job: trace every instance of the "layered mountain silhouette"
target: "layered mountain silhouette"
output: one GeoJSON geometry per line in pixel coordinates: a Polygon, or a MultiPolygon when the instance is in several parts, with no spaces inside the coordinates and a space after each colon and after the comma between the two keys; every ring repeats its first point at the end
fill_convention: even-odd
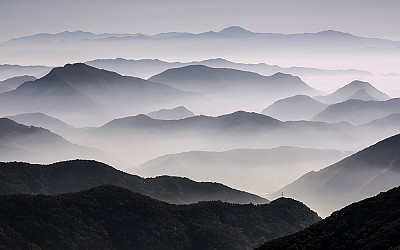
{"type": "Polygon", "coordinates": [[[20,124],[22,124],[28,126],[32,126],[44,128],[49,130],[57,134],[61,134],[61,135],[66,133],[70,130],[74,128],[61,120],[47,115],[42,113],[24,113],[26,114],[21,114],[5,117],[20,124]]]}
{"type": "Polygon", "coordinates": [[[0,67],[0,80],[4,80],[15,77],[20,76],[33,76],[37,78],[42,77],[48,73],[50,72],[51,68],[46,66],[25,66],[19,65],[1,64],[0,67]]]}
{"type": "Polygon", "coordinates": [[[328,165],[344,158],[346,154],[336,150],[299,148],[295,147],[281,147],[272,149],[237,149],[228,151],[220,152],[194,151],[162,156],[144,163],[135,172],[145,176],[156,176],[166,174],[176,176],[185,176],[195,180],[204,180],[221,182],[230,186],[234,186],[240,189],[260,194],[268,195],[272,193],[288,183],[293,181],[303,174],[312,170],[319,170],[321,166],[328,165]],[[241,176],[240,180],[237,176],[241,176]]]}
{"type": "Polygon", "coordinates": [[[59,162],[49,165],[38,165],[18,162],[4,163],[0,163],[0,169],[1,175],[7,177],[0,180],[0,194],[38,194],[55,195],[63,193],[80,191],[107,184],[127,188],[135,192],[163,201],[176,204],[182,204],[195,203],[201,201],[221,200],[227,202],[246,204],[247,203],[260,204],[267,203],[267,200],[252,194],[236,190],[217,183],[205,182],[195,182],[186,178],[163,176],[155,178],[143,178],[120,171],[110,166],[100,162],[85,160],[73,160],[71,161],[59,162]]]}
{"type": "Polygon", "coordinates": [[[316,115],[325,109],[328,105],[317,101],[309,96],[303,95],[297,95],[291,97],[285,98],[277,101],[262,111],[262,115],[263,114],[273,117],[280,120],[309,120],[316,115]]]}
{"type": "Polygon", "coordinates": [[[247,249],[256,247],[268,240],[296,232],[320,220],[317,214],[299,202],[290,199],[282,198],[265,205],[241,205],[218,202],[206,202],[190,205],[172,205],[152,199],[123,188],[107,185],[76,193],[72,193],[55,196],[9,195],[0,197],[0,226],[2,230],[0,245],[4,248],[47,248],[134,249],[247,249]],[[57,229],[49,232],[49,228],[57,229]]]}
{"type": "Polygon", "coordinates": [[[259,90],[270,91],[274,91],[280,93],[297,93],[314,94],[317,92],[310,87],[299,78],[291,75],[281,73],[277,73],[271,76],[263,76],[256,73],[226,68],[212,68],[202,65],[191,65],[185,67],[170,69],[163,72],[148,79],[151,81],[164,83],[177,88],[189,91],[195,91],[203,93],[226,92],[238,90],[245,91],[243,90],[255,91],[259,90]]]}
{"type": "MultiPolygon", "coordinates": [[[[269,33],[258,33],[247,31],[239,27],[228,28],[218,31],[208,31],[200,33],[176,32],[169,32],[155,35],[141,34],[89,34],[83,31],[63,32],[56,34],[37,34],[32,36],[18,38],[8,42],[2,43],[2,49],[8,52],[3,54],[3,61],[18,61],[28,58],[33,62],[46,65],[56,63],[63,66],[66,62],[87,61],[96,58],[116,58],[122,55],[126,58],[169,58],[180,61],[193,61],[197,58],[237,58],[241,61],[256,62],[273,62],[279,65],[298,65],[308,65],[314,68],[322,67],[331,69],[348,68],[350,64],[372,72],[377,68],[386,72],[396,72],[395,60],[398,56],[400,42],[383,39],[361,37],[338,31],[330,30],[312,33],[289,34],[269,33]],[[372,54],[380,59],[388,62],[384,65],[377,65],[375,60],[362,60],[372,54]],[[324,58],[331,58],[321,63],[324,58]]],[[[346,80],[358,78],[362,75],[345,72],[351,74],[346,80]]],[[[295,68],[289,72],[284,73],[296,74],[296,70],[303,70],[300,68],[295,68]]]]}
{"type": "Polygon", "coordinates": [[[184,67],[169,69],[148,79],[151,81],[163,83],[179,89],[187,91],[195,91],[210,97],[228,107],[229,107],[231,112],[239,109],[252,110],[260,110],[275,100],[285,97],[298,94],[317,95],[318,91],[310,87],[298,77],[286,74],[279,73],[269,76],[264,76],[256,73],[226,68],[212,68],[202,65],[192,65],[184,67]]]}
{"type": "Polygon", "coordinates": [[[179,103],[193,103],[200,100],[206,107],[210,101],[198,95],[184,92],[159,83],[153,83],[142,79],[131,77],[125,77],[115,73],[94,68],[81,63],[77,63],[72,65],[68,64],[60,68],[55,68],[48,74],[42,78],[34,81],[24,83],[15,90],[0,95],[0,105],[4,108],[3,112],[11,113],[22,113],[41,112],[52,115],[63,115],[61,118],[83,123],[92,119],[97,118],[104,120],[110,117],[137,112],[150,111],[160,107],[173,105],[179,103]]]}
{"type": "Polygon", "coordinates": [[[120,74],[125,75],[135,76],[143,78],[148,78],[171,68],[177,68],[192,65],[202,65],[214,68],[228,68],[258,73],[262,75],[272,75],[279,72],[301,76],[329,76],[333,77],[342,76],[362,77],[371,75],[372,74],[366,71],[350,69],[344,70],[332,70],[301,67],[290,67],[286,68],[275,65],[271,65],[264,63],[253,64],[232,62],[221,58],[210,59],[201,61],[185,62],[169,62],[156,59],[143,59],[137,60],[131,59],[117,58],[115,59],[98,59],[85,62],[85,64],[98,68],[114,71],[120,74]]]}
{"type": "Polygon", "coordinates": [[[257,249],[279,250],[282,249],[342,249],[397,249],[400,245],[400,240],[398,236],[400,229],[400,188],[398,187],[373,197],[348,206],[334,213],[327,218],[295,234],[274,240],[266,243],[257,249]]]}
{"type": "Polygon", "coordinates": [[[324,110],[311,119],[317,121],[329,122],[332,123],[345,121],[355,125],[359,125],[361,124],[370,122],[374,120],[383,118],[389,115],[394,114],[400,113],[400,98],[394,98],[386,101],[374,101],[350,100],[341,103],[333,104],[329,106],[324,110]]]}
{"type": "Polygon", "coordinates": [[[380,91],[370,84],[371,83],[356,80],[350,83],[339,89],[333,93],[326,96],[318,96],[314,98],[321,102],[330,104],[339,103],[352,99],[367,101],[371,100],[376,101],[384,101],[390,99],[388,95],[380,91]]]}
{"type": "Polygon", "coordinates": [[[331,124],[320,122],[301,121],[297,122],[283,122],[261,114],[240,111],[216,117],[202,116],[196,116],[178,120],[163,120],[153,119],[145,115],[132,116],[113,120],[99,128],[88,129],[75,138],[77,143],[99,148],[122,158],[129,159],[130,166],[125,165],[124,168],[131,168],[147,161],[163,155],[191,151],[224,151],[241,148],[255,149],[260,148],[272,148],[287,145],[308,148],[337,149],[341,151],[353,151],[369,145],[369,141],[365,142],[363,137],[358,137],[354,127],[348,124],[331,124]],[[140,150],[141,154],[131,157],[132,150],[140,150]]]}
{"type": "Polygon", "coordinates": [[[291,184],[278,191],[276,197],[283,192],[286,196],[301,200],[314,209],[322,216],[327,216],[333,211],[343,207],[353,202],[378,194],[379,192],[386,191],[400,184],[400,135],[395,135],[365,149],[317,172],[309,172],[291,184]]]}
{"type": "Polygon", "coordinates": [[[359,127],[366,132],[364,133],[369,135],[369,136],[377,138],[381,137],[388,137],[395,134],[399,134],[400,132],[400,114],[395,114],[379,119],[373,121],[359,126],[359,127]]]}
{"type": "Polygon", "coordinates": [[[0,161],[19,161],[44,162],[81,157],[89,158],[98,156],[101,154],[97,150],[74,144],[68,141],[62,137],[47,130],[42,128],[22,125],[6,118],[0,118],[0,161]]]}
{"type": "Polygon", "coordinates": [[[13,90],[15,89],[23,83],[27,81],[32,81],[36,79],[35,77],[31,76],[16,76],[18,77],[13,77],[3,81],[0,81],[0,93],[1,93],[13,90]]]}
{"type": "Polygon", "coordinates": [[[195,114],[183,106],[181,106],[171,109],[163,109],[156,111],[151,112],[146,115],[154,119],[169,120],[175,120],[182,119],[190,117],[195,116],[195,114]]]}
{"type": "Polygon", "coordinates": [[[77,42],[85,40],[96,41],[107,41],[114,40],[118,41],[137,40],[156,40],[187,39],[224,39],[231,38],[236,39],[249,38],[261,40],[267,40],[270,44],[274,44],[285,41],[288,42],[311,42],[323,42],[328,43],[324,46],[338,44],[345,45],[349,47],[362,46],[362,47],[373,46],[390,47],[399,46],[398,42],[383,39],[367,38],[352,35],[348,33],[330,30],[313,33],[284,34],[276,33],[255,33],[238,26],[232,26],[223,29],[217,32],[209,31],[201,33],[173,32],[162,33],[154,35],[140,34],[114,34],[110,33],[96,34],[89,32],[79,31],[67,31],[53,34],[45,33],[29,36],[17,38],[10,40],[5,44],[12,44],[56,42],[68,42],[75,41],[77,42]]]}

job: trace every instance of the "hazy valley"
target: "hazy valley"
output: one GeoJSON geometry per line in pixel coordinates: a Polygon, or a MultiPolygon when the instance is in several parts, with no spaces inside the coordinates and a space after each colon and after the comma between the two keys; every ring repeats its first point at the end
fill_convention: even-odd
{"type": "MultiPolygon", "coordinates": [[[[5,2],[0,18],[11,24],[0,37],[0,249],[15,249],[399,249],[400,121],[400,37],[378,35],[386,30],[370,24],[371,30],[334,25],[341,22],[340,8],[324,9],[324,18],[313,13],[312,24],[304,24],[302,29],[276,31],[274,27],[285,27],[283,22],[271,22],[271,13],[253,14],[266,22],[250,21],[255,25],[232,25],[232,18],[211,24],[213,10],[206,11],[199,6],[220,6],[221,2],[209,4],[197,3],[196,12],[186,4],[166,6],[161,3],[159,9],[149,3],[135,3],[140,12],[133,11],[133,3],[110,4],[100,0],[95,8],[102,17],[87,18],[87,3],[82,2],[81,13],[70,6],[45,0],[56,12],[47,16],[54,21],[39,26],[58,28],[23,29],[19,22],[10,23],[8,15],[21,7],[21,19],[29,23],[26,6],[43,6],[43,3],[20,5],[5,2]],[[59,22],[54,13],[78,16],[74,22],[59,22]],[[167,25],[175,16],[181,16],[181,25],[167,25]],[[336,14],[328,26],[324,19],[329,11],[336,14]],[[195,24],[197,13],[211,13],[195,24]],[[102,26],[86,26],[103,19],[102,26]],[[116,18],[115,6],[121,7],[116,18]],[[170,12],[169,18],[160,18],[170,12]],[[150,29],[137,29],[141,25],[150,29]]],[[[277,3],[231,3],[223,8],[265,11],[277,5],[276,11],[300,25],[306,18],[304,6],[317,6],[302,0],[304,5],[277,3]]],[[[234,16],[243,21],[244,15],[235,12],[234,16]]],[[[347,15],[346,25],[354,24],[347,15]]]]}

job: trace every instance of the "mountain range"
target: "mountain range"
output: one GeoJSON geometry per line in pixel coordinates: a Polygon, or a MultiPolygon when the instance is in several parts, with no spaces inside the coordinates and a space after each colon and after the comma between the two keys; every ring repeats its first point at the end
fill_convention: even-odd
{"type": "MultiPolygon", "coordinates": [[[[356,65],[359,72],[369,71],[373,74],[380,74],[384,72],[397,72],[395,64],[398,53],[399,42],[382,39],[360,37],[347,33],[330,30],[313,33],[292,34],[258,33],[247,31],[239,27],[229,27],[220,31],[209,31],[197,34],[181,32],[171,32],[153,35],[139,34],[91,34],[83,31],[69,32],[61,32],[57,34],[39,34],[27,37],[18,38],[0,45],[0,51],[3,63],[17,63],[23,61],[29,64],[56,65],[63,65],[69,62],[84,62],[99,58],[118,58],[122,55],[126,58],[155,58],[165,61],[195,62],[205,58],[224,58],[234,61],[247,62],[255,64],[259,62],[272,62],[289,68],[294,65],[298,65],[308,69],[323,68],[335,70],[350,69],[356,65]],[[377,59],[387,63],[377,65],[374,60],[363,60],[372,54],[377,59]]],[[[359,78],[361,75],[355,72],[346,72],[348,80],[355,77],[359,78]]],[[[292,68],[289,74],[297,74],[296,71],[304,71],[300,68],[292,68]]],[[[312,70],[307,74],[310,76],[316,71],[312,70]]]]}
{"type": "Polygon", "coordinates": [[[345,121],[355,125],[359,125],[365,123],[371,122],[371,121],[383,118],[389,115],[400,113],[400,98],[394,98],[386,101],[367,101],[352,99],[341,103],[333,104],[329,106],[324,110],[312,118],[312,120],[317,121],[321,121],[325,122],[334,123],[345,121]]]}
{"type": "Polygon", "coordinates": [[[290,199],[282,198],[265,205],[241,205],[218,202],[205,202],[189,205],[173,205],[158,201],[123,188],[107,185],[80,192],[51,196],[14,195],[0,196],[0,226],[2,230],[0,246],[4,248],[48,248],[67,249],[75,248],[96,249],[236,249],[250,249],[258,246],[266,241],[289,234],[294,233],[320,220],[317,214],[299,202],[290,199]]]}
{"type": "Polygon", "coordinates": [[[303,174],[312,170],[319,170],[321,166],[328,165],[344,158],[347,154],[336,150],[300,148],[294,147],[280,147],[271,149],[238,149],[221,152],[194,151],[162,156],[140,165],[138,169],[133,169],[132,171],[142,176],[157,176],[165,174],[176,176],[185,176],[195,180],[206,180],[219,182],[258,194],[263,194],[267,197],[275,191],[288,183],[292,182],[303,174]],[[236,178],[241,175],[240,179],[236,178]]]}
{"type": "Polygon", "coordinates": [[[315,224],[295,234],[277,239],[266,243],[257,249],[279,250],[282,249],[305,249],[310,250],[319,249],[323,250],[328,249],[398,249],[400,246],[400,240],[398,236],[400,229],[400,188],[397,187],[386,192],[383,192],[376,196],[350,205],[334,213],[330,216],[315,224]]]}
{"type": "Polygon", "coordinates": [[[36,78],[32,76],[17,76],[4,80],[5,81],[0,81],[0,93],[1,93],[13,90],[15,89],[23,83],[27,81],[31,81],[36,80],[36,78]]]}
{"type": "Polygon", "coordinates": [[[344,45],[350,46],[354,46],[354,43],[365,47],[372,46],[382,46],[391,47],[400,46],[399,42],[375,38],[368,38],[356,36],[346,33],[332,30],[328,30],[315,33],[282,34],[276,33],[255,33],[238,26],[232,26],[223,29],[217,32],[209,31],[201,33],[173,32],[162,33],[154,35],[140,34],[110,34],[112,33],[97,34],[81,31],[67,31],[53,34],[47,33],[38,34],[30,36],[22,37],[9,40],[5,44],[31,43],[46,42],[66,42],[87,40],[91,41],[96,40],[104,40],[108,41],[113,40],[124,40],[124,41],[132,39],[143,40],[160,40],[183,39],[225,39],[234,38],[266,40],[272,42],[276,42],[284,40],[294,41],[321,40],[330,44],[335,42],[339,42],[344,45]]]}
{"type": "Polygon", "coordinates": [[[0,161],[26,161],[42,163],[45,162],[50,162],[58,160],[65,160],[78,157],[87,158],[97,157],[100,159],[105,159],[107,154],[105,154],[93,148],[90,148],[71,143],[62,137],[47,130],[42,128],[22,125],[6,118],[0,118],[0,161]]]}
{"type": "Polygon", "coordinates": [[[67,135],[66,138],[79,144],[97,148],[109,153],[124,161],[117,163],[122,169],[131,171],[134,167],[150,160],[164,155],[192,151],[226,151],[234,149],[267,149],[287,145],[296,147],[320,149],[335,149],[341,151],[356,151],[370,144],[371,139],[362,137],[356,127],[348,124],[331,124],[320,122],[301,121],[283,122],[261,114],[239,111],[234,113],[213,117],[200,115],[179,120],[163,120],[153,119],[145,115],[140,115],[115,119],[100,127],[96,127],[79,130],[73,135],[67,135]],[[141,152],[132,157],[133,152],[141,152]]]}
{"type": "MultiPolygon", "coordinates": [[[[218,92],[243,91],[247,90],[254,91],[266,91],[282,93],[291,93],[302,92],[306,94],[314,94],[318,92],[311,88],[298,77],[281,73],[277,73],[271,76],[264,76],[253,72],[237,70],[228,68],[213,68],[202,65],[192,65],[184,67],[169,69],[148,79],[151,81],[164,83],[176,88],[188,91],[195,91],[208,94],[218,92]]],[[[266,95],[271,94],[267,92],[266,95]]]]}
{"type": "Polygon", "coordinates": [[[381,141],[363,150],[321,170],[316,172],[312,171],[304,175],[297,180],[278,191],[274,197],[279,197],[283,191],[285,196],[290,197],[300,200],[314,209],[322,216],[327,216],[333,211],[343,207],[353,202],[378,194],[379,192],[388,190],[399,185],[400,181],[400,133],[381,141]]]}
{"type": "Polygon", "coordinates": [[[247,110],[259,110],[266,105],[273,101],[289,95],[303,94],[308,95],[315,95],[320,92],[310,87],[298,77],[281,73],[277,73],[270,76],[264,76],[253,72],[237,70],[228,68],[212,68],[202,65],[192,65],[184,67],[169,69],[148,79],[154,82],[164,83],[175,88],[187,91],[195,91],[211,98],[230,108],[230,112],[242,109],[247,110]]]}
{"type": "Polygon", "coordinates": [[[229,68],[238,70],[254,72],[263,75],[272,75],[279,72],[294,75],[301,76],[328,76],[332,77],[345,76],[359,77],[366,76],[371,76],[371,73],[366,71],[353,69],[341,70],[334,70],[313,68],[301,67],[283,67],[276,65],[271,65],[264,63],[240,63],[234,62],[221,58],[209,59],[200,61],[184,62],[169,62],[156,59],[141,59],[137,60],[131,59],[117,58],[115,59],[98,59],[85,62],[85,64],[98,68],[113,71],[123,75],[137,76],[143,78],[148,78],[169,69],[182,67],[192,65],[202,65],[214,68],[229,68]]]}
{"type": "Polygon", "coordinates": [[[185,103],[189,105],[200,101],[205,107],[211,103],[209,99],[204,98],[197,94],[184,92],[173,88],[163,84],[150,82],[139,78],[129,77],[125,77],[115,73],[94,68],[80,63],[72,64],[68,64],[61,68],[53,68],[50,73],[43,77],[34,81],[26,82],[14,90],[6,93],[0,94],[0,105],[5,108],[1,111],[6,115],[11,115],[22,113],[41,112],[52,115],[62,115],[62,119],[75,124],[85,124],[86,126],[97,119],[105,121],[108,118],[135,112],[151,111],[157,109],[155,108],[185,103]]]}
{"type": "Polygon", "coordinates": [[[41,165],[17,162],[4,163],[0,163],[0,175],[4,177],[0,182],[0,194],[38,194],[55,195],[64,193],[80,191],[107,184],[127,188],[135,192],[163,201],[175,204],[184,204],[195,203],[201,201],[221,200],[226,202],[246,204],[246,203],[261,204],[267,203],[268,200],[252,194],[230,188],[219,183],[203,182],[195,182],[186,178],[163,176],[155,178],[143,178],[123,172],[103,163],[89,160],[70,160],[72,161],[59,162],[48,165],[41,165]]]}

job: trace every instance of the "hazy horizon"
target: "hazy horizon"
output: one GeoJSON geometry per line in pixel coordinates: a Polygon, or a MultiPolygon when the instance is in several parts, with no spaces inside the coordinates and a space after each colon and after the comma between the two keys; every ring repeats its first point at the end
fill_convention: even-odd
{"type": "Polygon", "coordinates": [[[32,2],[9,0],[5,0],[1,2],[0,15],[0,25],[2,32],[0,36],[0,41],[5,41],[13,38],[40,33],[56,33],[64,31],[82,30],[97,33],[141,33],[152,34],[175,31],[199,33],[211,30],[218,31],[226,27],[236,25],[255,32],[270,33],[299,33],[316,32],[324,30],[334,30],[351,33],[360,36],[400,40],[400,34],[394,24],[400,21],[397,11],[400,7],[400,2],[394,0],[374,1],[370,0],[336,1],[309,1],[305,0],[295,1],[288,0],[280,1],[257,1],[246,2],[237,0],[231,1],[224,0],[216,2],[208,0],[200,2],[176,0],[166,2],[157,0],[145,1],[147,2],[121,0],[116,4],[110,4],[107,0],[95,1],[96,8],[93,8],[94,1],[79,1],[75,0],[66,2],[42,0],[32,2]],[[251,18],[247,15],[251,13],[251,18]]]}

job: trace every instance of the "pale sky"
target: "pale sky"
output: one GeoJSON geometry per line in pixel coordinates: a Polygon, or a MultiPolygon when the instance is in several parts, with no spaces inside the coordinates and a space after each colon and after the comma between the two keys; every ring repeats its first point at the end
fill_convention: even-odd
{"type": "Polygon", "coordinates": [[[0,0],[0,41],[4,41],[12,38],[39,33],[55,33],[65,31],[83,30],[98,33],[108,32],[115,33],[143,33],[152,34],[170,31],[202,32],[212,30],[217,31],[228,26],[237,25],[256,32],[298,33],[307,32],[314,32],[330,29],[342,31],[362,36],[388,38],[394,40],[400,40],[400,0],[278,0],[274,1],[262,0],[118,0],[0,0]]]}

